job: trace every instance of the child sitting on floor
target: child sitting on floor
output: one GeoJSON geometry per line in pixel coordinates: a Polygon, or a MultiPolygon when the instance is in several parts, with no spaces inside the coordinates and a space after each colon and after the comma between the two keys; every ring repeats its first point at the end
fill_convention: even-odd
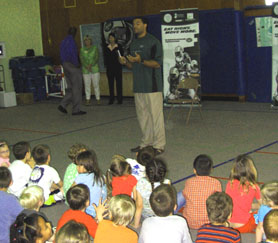
{"type": "Polygon", "coordinates": [[[112,158],[110,167],[107,172],[106,174],[106,178],[108,193],[109,195],[111,191],[112,196],[114,196],[120,194],[126,194],[130,196],[131,196],[133,189],[136,185],[137,183],[137,179],[132,175],[131,174],[131,167],[129,163],[128,163],[122,158],[118,155],[114,155],[112,158]]]}
{"type": "Polygon", "coordinates": [[[217,191],[222,191],[221,185],[219,181],[211,177],[210,176],[213,166],[213,161],[208,155],[202,154],[195,158],[193,165],[195,177],[186,180],[185,185],[183,191],[178,193],[178,210],[184,203],[185,205],[183,212],[183,215],[186,219],[190,229],[198,229],[202,225],[209,222],[206,210],[206,201],[209,196],[213,193],[217,191]]]}
{"type": "Polygon", "coordinates": [[[59,232],[59,231],[67,222],[71,220],[75,220],[76,222],[84,224],[92,238],[95,238],[96,228],[97,230],[97,224],[95,220],[92,216],[85,213],[86,208],[89,206],[90,201],[90,192],[87,186],[83,184],[79,184],[74,186],[69,189],[66,195],[67,201],[70,207],[70,209],[64,212],[58,222],[56,231],[59,232]]]}
{"type": "Polygon", "coordinates": [[[278,209],[273,209],[265,216],[263,224],[263,228],[267,239],[266,239],[265,243],[278,243],[278,226],[277,228],[278,222],[278,209]]]}
{"type": "Polygon", "coordinates": [[[164,161],[156,157],[153,161],[149,162],[146,166],[146,177],[143,178],[139,180],[136,186],[136,188],[133,192],[133,196],[136,202],[136,211],[134,219],[133,227],[137,229],[140,225],[141,215],[145,218],[150,217],[155,215],[150,205],[149,199],[152,192],[155,188],[162,184],[170,184],[170,180],[166,179],[165,178],[165,174],[166,176],[167,169],[166,165],[164,161]]]}
{"type": "Polygon", "coordinates": [[[36,213],[34,213],[28,216],[26,214],[22,213],[21,213],[11,225],[10,228],[10,242],[16,242],[39,243],[43,243],[50,239],[52,237],[53,233],[51,225],[51,223],[46,221],[43,217],[36,213]]]}
{"type": "Polygon", "coordinates": [[[120,194],[115,196],[110,200],[108,208],[109,220],[102,220],[101,216],[97,216],[100,222],[98,226],[94,243],[138,243],[138,238],[137,233],[126,227],[132,221],[135,211],[135,205],[133,200],[129,196],[122,194],[120,194]]]}
{"type": "Polygon", "coordinates": [[[9,167],[10,165],[10,160],[9,155],[10,157],[10,151],[8,145],[6,141],[0,140],[0,167],[2,166],[9,167]]]}
{"type": "Polygon", "coordinates": [[[190,243],[192,242],[188,227],[185,219],[181,216],[173,215],[174,210],[177,206],[176,201],[176,192],[174,187],[168,184],[164,184],[155,188],[152,193],[150,197],[150,202],[152,209],[157,216],[147,218],[143,222],[139,238],[139,243],[152,243],[156,242],[163,243],[190,243]]]}
{"type": "Polygon", "coordinates": [[[11,186],[9,187],[8,191],[18,197],[19,197],[24,189],[27,185],[31,176],[32,168],[34,168],[35,164],[32,158],[31,157],[31,148],[29,143],[24,141],[16,143],[13,147],[13,153],[16,160],[11,164],[9,168],[12,174],[13,182],[11,186]]]}
{"type": "Polygon", "coordinates": [[[65,196],[67,192],[70,188],[74,182],[75,178],[77,177],[78,173],[76,166],[76,158],[79,153],[85,151],[89,149],[86,145],[82,144],[75,144],[71,146],[71,147],[67,154],[68,154],[69,159],[72,161],[68,166],[65,172],[63,182],[63,186],[64,194],[65,196]]]}
{"type": "Polygon", "coordinates": [[[23,209],[19,203],[17,198],[13,195],[8,193],[7,192],[8,187],[12,184],[12,176],[10,170],[6,167],[0,167],[0,216],[0,242],[9,242],[9,238],[10,226],[23,209]]]}
{"type": "Polygon", "coordinates": [[[267,213],[273,209],[278,209],[278,182],[276,181],[274,182],[270,182],[263,185],[261,191],[262,200],[262,204],[255,218],[256,220],[257,218],[256,238],[256,242],[261,242],[266,237],[263,237],[264,233],[263,228],[263,224],[264,218],[267,213]]]}
{"type": "Polygon", "coordinates": [[[43,206],[44,202],[44,194],[43,189],[39,186],[35,185],[25,188],[19,198],[19,202],[22,206],[24,208],[23,213],[25,213],[27,215],[31,215],[32,213],[36,213],[36,212],[43,217],[48,221],[47,218],[44,213],[40,212],[39,211],[42,206],[43,206]]]}
{"type": "Polygon", "coordinates": [[[231,226],[236,229],[242,233],[255,233],[256,225],[253,213],[249,213],[251,212],[253,200],[256,199],[261,205],[261,195],[259,186],[257,184],[257,172],[252,159],[246,155],[239,155],[233,165],[230,175],[230,179],[226,186],[226,193],[232,198],[233,202],[233,211],[232,216],[229,221],[231,226]]]}
{"type": "Polygon", "coordinates": [[[44,206],[50,206],[55,204],[63,200],[63,194],[62,190],[63,184],[58,173],[55,168],[54,168],[49,165],[51,160],[50,151],[49,147],[46,145],[37,145],[32,151],[32,155],[36,163],[36,165],[32,172],[28,185],[37,185],[43,188],[44,192],[44,200],[45,198],[44,206]]]}
{"type": "Polygon", "coordinates": [[[105,183],[105,178],[102,174],[101,170],[99,168],[96,153],[92,150],[88,150],[90,151],[86,151],[82,152],[78,155],[76,160],[78,173],[79,173],[74,182],[73,185],[80,184],[84,184],[89,188],[90,194],[90,203],[88,207],[86,209],[86,213],[94,217],[96,216],[96,213],[94,208],[93,205],[94,204],[98,206],[99,202],[100,199],[105,200],[107,197],[107,189],[105,183]]]}
{"type": "Polygon", "coordinates": [[[230,196],[223,192],[216,192],[209,196],[206,202],[206,206],[208,217],[210,222],[209,224],[205,224],[198,230],[197,234],[196,243],[210,242],[213,243],[223,242],[228,243],[237,243],[241,241],[240,233],[236,230],[230,227],[228,221],[232,215],[233,207],[233,202],[230,196]]]}

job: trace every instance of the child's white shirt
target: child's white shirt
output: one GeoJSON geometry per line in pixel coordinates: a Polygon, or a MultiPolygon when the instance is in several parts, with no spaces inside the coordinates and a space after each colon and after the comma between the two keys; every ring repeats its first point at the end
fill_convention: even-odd
{"type": "Polygon", "coordinates": [[[146,167],[142,165],[135,160],[135,159],[128,158],[127,157],[126,162],[129,163],[132,169],[132,175],[136,177],[137,181],[138,181],[142,178],[146,176],[145,168],[146,167]]]}
{"type": "Polygon", "coordinates": [[[12,185],[8,188],[8,192],[15,195],[17,197],[19,197],[24,189],[25,189],[27,184],[28,184],[32,169],[29,165],[20,160],[15,160],[9,167],[10,172],[11,170],[12,178],[12,185]]]}
{"type": "Polygon", "coordinates": [[[37,185],[43,188],[45,201],[47,201],[51,192],[50,189],[53,183],[58,184],[61,180],[57,171],[53,167],[43,164],[45,165],[36,165],[31,174],[28,186],[33,185],[37,185]]]}

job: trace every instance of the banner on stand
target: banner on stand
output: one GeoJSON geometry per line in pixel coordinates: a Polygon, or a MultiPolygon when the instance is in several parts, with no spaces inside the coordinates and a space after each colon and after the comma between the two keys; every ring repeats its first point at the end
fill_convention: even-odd
{"type": "Polygon", "coordinates": [[[274,4],[273,8],[272,25],[272,96],[271,94],[272,100],[272,106],[276,108],[278,108],[278,88],[277,84],[278,80],[278,4],[274,4]]]}
{"type": "MultiPolygon", "coordinates": [[[[181,81],[189,77],[195,78],[200,82],[200,58],[199,35],[199,22],[198,9],[179,9],[177,10],[161,11],[162,23],[161,29],[162,35],[163,57],[163,69],[164,91],[164,100],[165,104],[175,103],[179,104],[181,99],[189,98],[194,96],[195,92],[191,89],[187,90],[179,88],[179,85],[181,81]]],[[[197,94],[200,100],[200,88],[197,94]]]]}

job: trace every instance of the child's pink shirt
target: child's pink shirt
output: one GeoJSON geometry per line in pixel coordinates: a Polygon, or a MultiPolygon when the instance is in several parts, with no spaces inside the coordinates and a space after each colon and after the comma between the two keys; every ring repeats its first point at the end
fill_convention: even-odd
{"type": "Polygon", "coordinates": [[[246,193],[243,189],[238,180],[233,180],[232,186],[230,180],[227,184],[226,189],[226,193],[232,198],[233,202],[233,211],[231,219],[229,221],[233,223],[235,223],[246,224],[248,221],[250,217],[250,212],[252,207],[252,203],[255,197],[258,201],[261,197],[260,188],[257,186],[259,185],[249,186],[249,189],[246,193]]]}

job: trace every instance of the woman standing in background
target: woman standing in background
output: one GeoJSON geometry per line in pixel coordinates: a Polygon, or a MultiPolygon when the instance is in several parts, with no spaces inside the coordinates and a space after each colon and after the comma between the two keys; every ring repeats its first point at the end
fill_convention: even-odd
{"type": "Polygon", "coordinates": [[[93,44],[92,38],[87,35],[86,35],[84,39],[84,47],[81,48],[80,53],[80,58],[82,66],[82,70],[85,88],[86,101],[86,105],[90,105],[91,93],[91,84],[93,83],[97,104],[100,104],[100,94],[99,83],[100,77],[98,61],[99,59],[99,55],[97,46],[93,44]]]}
{"type": "Polygon", "coordinates": [[[116,83],[117,95],[118,104],[122,104],[123,97],[122,96],[122,65],[118,62],[119,55],[123,55],[123,51],[122,47],[118,44],[114,33],[110,33],[108,38],[109,42],[109,44],[105,47],[104,51],[104,55],[106,67],[106,72],[108,80],[110,97],[109,98],[109,102],[108,104],[110,105],[114,103],[114,79],[116,79],[116,83]]]}

